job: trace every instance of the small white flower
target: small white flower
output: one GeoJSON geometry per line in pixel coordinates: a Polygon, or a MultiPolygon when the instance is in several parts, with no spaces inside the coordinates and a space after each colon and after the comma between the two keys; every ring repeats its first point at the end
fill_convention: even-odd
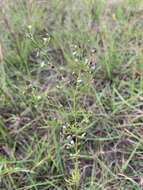
{"type": "Polygon", "coordinates": [[[70,143],[72,146],[74,144],[74,140],[71,140],[70,143]]]}
{"type": "Polygon", "coordinates": [[[37,96],[37,100],[40,100],[41,98],[41,96],[37,96]]]}
{"type": "Polygon", "coordinates": [[[81,136],[82,138],[85,137],[86,133],[83,133],[81,136]]]}
{"type": "Polygon", "coordinates": [[[32,27],[32,25],[28,25],[28,29],[31,29],[32,27]]]}
{"type": "Polygon", "coordinates": [[[78,53],[75,51],[72,53],[73,55],[74,56],[78,53]]]}
{"type": "Polygon", "coordinates": [[[45,62],[43,60],[40,65],[42,67],[44,67],[45,66],[45,62]]]}
{"type": "Polygon", "coordinates": [[[65,129],[68,127],[65,125],[63,125],[62,128],[65,129]]]}
{"type": "Polygon", "coordinates": [[[80,79],[76,81],[78,82],[76,83],[82,83],[84,81],[80,79]]]}
{"type": "Polygon", "coordinates": [[[48,38],[43,38],[43,41],[46,42],[48,41],[48,38]]]}
{"type": "Polygon", "coordinates": [[[67,138],[67,140],[71,140],[72,139],[71,135],[68,135],[67,138]]]}

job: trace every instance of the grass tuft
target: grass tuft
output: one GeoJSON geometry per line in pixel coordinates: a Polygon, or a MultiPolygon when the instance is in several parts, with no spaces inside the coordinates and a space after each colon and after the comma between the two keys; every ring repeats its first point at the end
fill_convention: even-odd
{"type": "Polygon", "coordinates": [[[143,0],[135,0],[118,1],[112,0],[88,0],[64,1],[56,0],[50,1],[28,0],[6,0],[6,2],[0,1],[0,121],[0,190],[139,190],[143,189],[143,150],[142,146],[143,130],[142,124],[143,106],[143,40],[143,25],[142,21],[143,15],[143,0]]]}

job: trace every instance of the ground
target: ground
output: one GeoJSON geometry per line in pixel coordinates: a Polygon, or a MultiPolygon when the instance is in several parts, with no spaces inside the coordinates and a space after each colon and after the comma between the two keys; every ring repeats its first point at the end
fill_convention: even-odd
{"type": "Polygon", "coordinates": [[[0,189],[5,190],[143,190],[143,184],[143,31],[143,0],[138,0],[108,0],[76,0],[72,1],[62,0],[45,1],[31,0],[1,0],[0,17],[0,139],[0,189]]]}

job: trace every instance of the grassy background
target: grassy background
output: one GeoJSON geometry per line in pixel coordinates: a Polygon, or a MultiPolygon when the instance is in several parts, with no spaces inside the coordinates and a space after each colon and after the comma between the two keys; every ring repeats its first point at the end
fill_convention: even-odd
{"type": "Polygon", "coordinates": [[[143,189],[143,31],[143,0],[110,1],[100,0],[55,0],[51,1],[21,0],[6,0],[0,2],[0,126],[0,190],[139,190],[143,189]]]}

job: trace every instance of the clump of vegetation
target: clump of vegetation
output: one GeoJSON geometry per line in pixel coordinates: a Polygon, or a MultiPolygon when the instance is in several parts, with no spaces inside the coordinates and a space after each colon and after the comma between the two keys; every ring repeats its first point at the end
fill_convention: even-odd
{"type": "Polygon", "coordinates": [[[59,0],[48,1],[28,0],[6,0],[6,2],[0,1],[0,116],[0,189],[5,190],[125,190],[141,190],[143,186],[143,109],[143,41],[143,21],[143,0],[133,0],[120,1],[90,0],[77,0],[73,1],[59,0]]]}

